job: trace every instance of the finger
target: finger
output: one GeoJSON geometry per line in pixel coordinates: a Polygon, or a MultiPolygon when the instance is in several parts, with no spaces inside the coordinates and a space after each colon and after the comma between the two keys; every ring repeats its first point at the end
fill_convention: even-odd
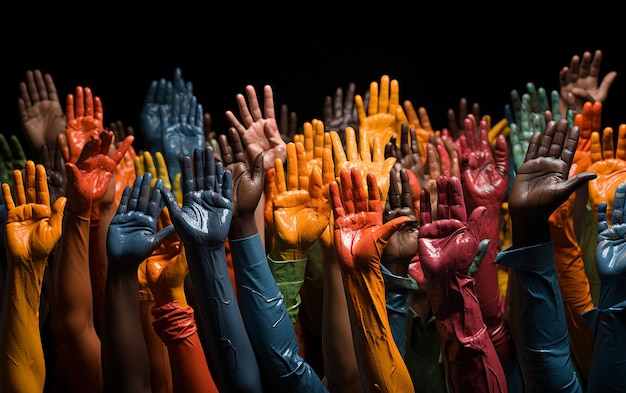
{"type": "MultiPolygon", "coordinates": [[[[600,134],[597,132],[591,132],[591,143],[590,148],[591,162],[593,163],[598,162],[603,160],[601,143],[600,140],[600,134]]],[[[606,127],[604,131],[605,133],[611,127],[606,127]]]]}
{"type": "Polygon", "coordinates": [[[624,204],[626,197],[626,183],[622,183],[617,186],[615,193],[612,211],[612,225],[618,225],[624,223],[624,204]]]}
{"type": "Polygon", "coordinates": [[[307,160],[306,153],[304,147],[301,143],[295,143],[297,164],[296,166],[298,183],[296,189],[304,190],[308,190],[309,188],[310,172],[307,164],[307,160]]]}
{"type": "Polygon", "coordinates": [[[50,226],[54,228],[58,228],[62,227],[64,213],[64,209],[66,205],[67,199],[66,197],[59,197],[54,203],[51,210],[50,221],[50,226]]]}
{"type": "Polygon", "coordinates": [[[448,199],[449,206],[450,218],[456,219],[462,222],[466,222],[467,218],[467,212],[465,204],[462,184],[459,178],[455,177],[448,178],[448,193],[449,201],[448,199]]]}
{"type": "Polygon", "coordinates": [[[286,181],[285,180],[285,172],[283,163],[280,158],[276,158],[275,161],[275,177],[274,175],[275,181],[277,194],[282,194],[288,190],[286,181]]]}
{"type": "Polygon", "coordinates": [[[3,196],[5,204],[7,211],[8,212],[14,209],[15,209],[15,203],[11,194],[11,189],[8,183],[2,183],[2,188],[3,196]]]}
{"type": "Polygon", "coordinates": [[[182,187],[183,195],[185,196],[192,192],[196,190],[195,185],[194,171],[193,170],[191,157],[189,155],[185,155],[182,159],[181,165],[182,183],[182,187]]]}
{"type": "Polygon", "coordinates": [[[607,127],[602,135],[602,142],[603,160],[614,159],[614,153],[613,132],[613,128],[607,127]]]}
{"type": "Polygon", "coordinates": [[[626,161],[626,124],[620,124],[618,131],[617,145],[616,152],[616,158],[622,161],[626,161]]]}
{"type": "Polygon", "coordinates": [[[275,119],[275,109],[273,97],[273,91],[270,85],[265,85],[263,90],[264,94],[264,117],[267,119],[275,119]]]}
{"type": "MultiPolygon", "coordinates": [[[[377,113],[388,113],[389,109],[389,103],[390,79],[388,75],[383,75],[381,78],[380,85],[379,100],[378,104],[377,113]]],[[[375,111],[371,113],[376,113],[375,111]]]]}
{"type": "Polygon", "coordinates": [[[223,164],[220,162],[215,163],[215,157],[213,153],[213,148],[210,146],[205,146],[204,149],[198,149],[202,154],[202,164],[203,170],[199,173],[203,175],[203,187],[197,189],[221,191],[222,190],[218,190],[217,185],[222,182],[222,174],[217,172],[219,170],[223,170],[223,164]]]}
{"type": "Polygon", "coordinates": [[[452,218],[450,217],[449,194],[449,189],[448,178],[444,176],[440,176],[436,179],[437,189],[437,207],[436,211],[438,220],[452,218]]]}
{"type": "Polygon", "coordinates": [[[342,169],[340,173],[341,197],[342,204],[345,214],[351,214],[355,213],[355,200],[353,194],[353,187],[350,170],[346,169],[342,169]]]}
{"type": "Polygon", "coordinates": [[[136,210],[140,212],[148,212],[150,197],[151,196],[150,189],[151,191],[152,174],[148,172],[142,178],[139,191],[137,203],[136,210]]]}
{"type": "Polygon", "coordinates": [[[343,145],[343,143],[339,135],[335,130],[330,132],[331,139],[333,146],[332,152],[334,157],[334,164],[336,172],[335,176],[339,176],[339,172],[343,166],[347,159],[343,145]]]}
{"type": "Polygon", "coordinates": [[[368,212],[368,195],[366,195],[362,175],[359,169],[355,168],[350,168],[350,176],[352,184],[352,191],[354,203],[354,212],[358,213],[361,212],[368,212]]]}
{"type": "Polygon", "coordinates": [[[358,148],[356,138],[356,134],[355,130],[351,127],[345,127],[346,141],[346,154],[348,161],[358,161],[359,159],[358,148]]]}
{"type": "Polygon", "coordinates": [[[48,206],[50,206],[51,201],[50,200],[49,188],[48,187],[46,170],[44,166],[39,163],[36,167],[36,191],[37,193],[36,202],[48,206]]]}
{"type": "Polygon", "coordinates": [[[380,191],[377,183],[376,176],[371,171],[367,173],[368,205],[367,210],[371,212],[382,213],[382,205],[380,197],[380,191]]]}
{"type": "Polygon", "coordinates": [[[38,203],[37,196],[36,166],[32,160],[27,160],[24,170],[24,178],[25,182],[24,187],[26,198],[26,203],[38,203]]]}
{"type": "MultiPolygon", "coordinates": [[[[369,93],[370,91],[370,96],[367,114],[369,116],[379,113],[379,102],[378,104],[379,96],[379,87],[377,81],[370,82],[370,86],[369,93]]],[[[383,80],[384,76],[380,79],[383,80]]]]}

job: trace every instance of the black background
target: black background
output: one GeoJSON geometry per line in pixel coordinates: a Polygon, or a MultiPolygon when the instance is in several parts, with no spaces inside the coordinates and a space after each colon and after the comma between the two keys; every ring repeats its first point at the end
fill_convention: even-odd
{"type": "Polygon", "coordinates": [[[139,131],[139,115],[150,81],[164,77],[171,80],[175,67],[181,67],[184,80],[193,82],[194,91],[204,110],[212,114],[215,131],[222,132],[229,126],[223,113],[228,109],[237,111],[235,96],[251,83],[260,92],[264,84],[272,84],[276,105],[285,104],[298,115],[298,123],[321,117],[324,97],[354,81],[361,95],[384,74],[399,81],[401,100],[410,99],[416,107],[425,106],[436,129],[447,126],[445,115],[448,108],[457,109],[460,97],[481,104],[481,112],[500,120],[512,89],[524,92],[527,81],[549,90],[559,89],[558,73],[575,54],[601,49],[604,53],[601,76],[614,69],[618,74],[603,108],[603,125],[615,128],[626,121],[626,60],[622,43],[626,37],[618,11],[601,2],[587,3],[584,8],[574,8],[574,3],[552,4],[549,10],[525,3],[482,7],[476,4],[430,3],[297,3],[285,4],[204,3],[181,0],[170,2],[115,2],[68,5],[21,3],[2,15],[3,76],[0,80],[5,135],[21,133],[17,108],[18,86],[24,79],[26,70],[37,68],[53,76],[64,107],[65,96],[77,86],[89,86],[103,101],[105,125],[119,120],[139,131]]]}

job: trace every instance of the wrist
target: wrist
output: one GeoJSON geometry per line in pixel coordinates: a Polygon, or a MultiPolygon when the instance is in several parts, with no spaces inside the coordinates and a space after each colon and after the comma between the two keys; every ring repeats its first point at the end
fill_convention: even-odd
{"type": "Polygon", "coordinates": [[[236,217],[233,217],[230,228],[228,238],[232,240],[233,239],[239,239],[248,237],[252,236],[258,232],[258,228],[253,214],[236,217]]]}
{"type": "Polygon", "coordinates": [[[303,260],[307,259],[308,251],[304,251],[299,249],[293,248],[285,248],[275,247],[269,255],[273,261],[286,261],[303,260]]]}
{"type": "Polygon", "coordinates": [[[174,301],[178,302],[179,306],[182,308],[188,305],[184,289],[184,285],[179,287],[171,288],[157,288],[153,287],[152,290],[153,296],[154,294],[155,307],[159,307],[174,301]]]}

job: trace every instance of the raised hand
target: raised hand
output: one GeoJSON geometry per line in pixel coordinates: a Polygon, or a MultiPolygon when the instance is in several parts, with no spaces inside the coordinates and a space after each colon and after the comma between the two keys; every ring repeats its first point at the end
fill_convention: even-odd
{"type": "Polygon", "coordinates": [[[46,173],[44,166],[28,160],[23,174],[17,170],[13,172],[15,199],[12,195],[9,184],[3,183],[2,188],[6,211],[6,247],[10,261],[29,261],[41,263],[40,270],[41,277],[48,255],[53,249],[61,235],[61,222],[66,201],[66,197],[61,197],[51,205],[46,173]]]}
{"type": "Polygon", "coordinates": [[[75,90],[75,95],[67,94],[66,107],[67,122],[65,132],[68,140],[69,152],[69,156],[64,158],[67,163],[76,163],[81,153],[83,148],[88,141],[98,137],[103,130],[103,110],[102,103],[99,97],[93,96],[90,87],[77,86],[75,90]]]}
{"type": "Polygon", "coordinates": [[[395,232],[390,238],[383,252],[381,260],[382,264],[392,273],[397,276],[406,276],[408,273],[408,268],[411,261],[418,251],[418,243],[417,239],[419,224],[416,214],[414,199],[409,181],[409,177],[405,168],[398,169],[394,168],[391,173],[392,179],[390,183],[389,194],[383,214],[383,223],[387,222],[397,217],[408,216],[411,220],[395,232]]]}
{"type": "Polygon", "coordinates": [[[362,177],[366,177],[368,172],[373,172],[378,183],[379,200],[384,204],[388,194],[389,186],[390,172],[396,162],[396,157],[385,157],[384,152],[385,145],[380,138],[374,138],[372,146],[369,144],[367,135],[364,130],[359,131],[358,145],[355,131],[348,127],[346,130],[346,143],[345,150],[341,139],[338,133],[334,131],[330,133],[333,151],[335,174],[338,177],[343,169],[358,168],[361,172],[362,177]]]}
{"type": "MultiPolygon", "coordinates": [[[[485,206],[479,206],[472,211],[468,220],[461,182],[457,177],[448,178],[441,175],[437,180],[437,189],[436,220],[432,211],[431,200],[428,190],[423,190],[420,197],[419,253],[421,266],[435,296],[443,295],[449,280],[456,281],[456,274],[468,276],[470,266],[478,250],[480,241],[480,226],[486,211],[485,206]]],[[[435,315],[442,319],[449,317],[449,305],[444,302],[436,302],[433,306],[435,315]]]]}
{"type": "Polygon", "coordinates": [[[607,210],[609,217],[609,223],[611,222],[612,200],[611,195],[614,195],[619,184],[623,183],[626,178],[626,123],[619,126],[619,134],[617,138],[617,146],[614,146],[613,129],[610,127],[606,127],[601,135],[597,132],[591,132],[591,164],[586,170],[597,173],[597,178],[589,182],[588,188],[590,204],[595,217],[599,203],[603,201],[607,203],[607,210]]]}
{"type": "Polygon", "coordinates": [[[174,102],[174,96],[179,95],[184,100],[189,100],[193,95],[193,86],[191,82],[185,82],[182,78],[182,72],[180,68],[176,68],[173,80],[168,80],[164,78],[152,81],[148,88],[144,99],[144,103],[140,115],[140,124],[145,146],[147,150],[154,154],[158,151],[164,151],[162,140],[164,130],[160,108],[163,107],[166,111],[168,118],[172,115],[172,109],[174,102]]]}
{"type": "Polygon", "coordinates": [[[322,185],[321,167],[316,166],[309,170],[306,158],[306,153],[303,145],[298,142],[287,144],[287,176],[281,160],[277,160],[276,167],[276,179],[277,193],[273,199],[274,216],[273,221],[275,240],[274,248],[270,254],[273,260],[287,260],[306,259],[309,249],[327,227],[330,215],[330,206],[322,192],[322,185]]]}
{"type": "Polygon", "coordinates": [[[398,145],[396,135],[392,136],[390,140],[385,146],[385,158],[392,157],[396,159],[396,164],[400,164],[404,168],[411,171],[413,176],[419,181],[419,185],[422,186],[425,180],[424,166],[425,158],[423,161],[418,141],[416,131],[406,123],[402,123],[400,137],[400,142],[398,145]]]}
{"type": "MultiPolygon", "coordinates": [[[[54,149],[50,151],[50,147],[46,144],[41,147],[41,151],[39,155],[41,161],[40,162],[46,170],[48,180],[48,186],[52,203],[60,197],[64,197],[66,193],[67,176],[66,173],[65,164],[59,143],[54,143],[54,149]]],[[[66,138],[64,134],[59,134],[62,138],[66,138]]]]}
{"type": "Polygon", "coordinates": [[[468,108],[468,102],[467,98],[463,97],[459,100],[458,110],[455,113],[455,110],[451,108],[447,110],[447,117],[448,125],[447,130],[454,141],[463,133],[465,127],[464,125],[464,121],[468,114],[473,114],[475,119],[481,119],[480,110],[480,105],[476,102],[471,105],[471,113],[468,108]]]}
{"type": "Polygon", "coordinates": [[[151,186],[152,174],[148,172],[142,176],[136,178],[131,190],[130,186],[125,186],[117,211],[110,224],[107,236],[107,252],[110,264],[132,264],[137,268],[142,261],[150,256],[170,234],[174,233],[174,229],[171,225],[157,232],[157,221],[162,209],[160,192],[158,190],[161,181],[157,180],[154,191],[151,186]]]}
{"type": "Polygon", "coordinates": [[[513,224],[512,237],[513,246],[520,247],[532,244],[543,243],[550,240],[549,225],[549,218],[556,208],[566,201],[571,193],[585,183],[597,177],[594,172],[583,172],[568,178],[580,131],[577,126],[570,126],[566,119],[561,119],[558,123],[554,121],[549,121],[543,133],[535,133],[531,139],[525,162],[518,170],[515,181],[509,195],[509,210],[513,224]]]}
{"type": "Polygon", "coordinates": [[[38,69],[26,71],[26,80],[19,83],[20,96],[18,99],[18,109],[22,128],[34,153],[38,154],[43,146],[47,145],[51,150],[56,143],[57,135],[64,132],[67,120],[62,108],[52,76],[49,74],[44,74],[38,69]]]}
{"type": "MultiPolygon", "coordinates": [[[[399,117],[400,127],[405,123],[408,123],[409,127],[415,130],[418,143],[417,146],[422,157],[424,163],[426,159],[426,145],[432,136],[436,134],[432,127],[432,125],[427,111],[425,107],[419,107],[416,111],[411,100],[405,100],[403,103],[403,108],[406,113],[405,117],[403,112],[399,111],[397,113],[399,117]]],[[[396,130],[399,132],[403,132],[401,128],[396,130]]]]}
{"type": "MultiPolygon", "coordinates": [[[[231,172],[233,185],[233,220],[242,220],[247,219],[254,214],[263,192],[264,178],[263,157],[264,153],[260,153],[253,163],[253,167],[249,166],[246,156],[246,152],[238,132],[235,128],[231,127],[228,131],[228,135],[220,135],[219,140],[224,165],[225,169],[231,172]]],[[[231,225],[230,232],[237,238],[250,236],[253,233],[241,233],[245,229],[240,225],[231,225]]],[[[273,196],[268,196],[268,199],[273,199],[273,196]]]]}
{"type": "Polygon", "coordinates": [[[67,194],[73,205],[67,207],[76,213],[83,213],[90,210],[96,204],[100,202],[110,188],[113,175],[116,167],[132,143],[133,138],[129,137],[110,155],[110,146],[114,134],[110,131],[103,131],[97,139],[92,139],[85,144],[75,163],[71,162],[65,162],[68,178],[67,194]]]}
{"type": "Polygon", "coordinates": [[[600,82],[600,72],[602,57],[602,50],[596,50],[593,54],[586,50],[581,57],[577,55],[572,56],[569,66],[563,67],[559,73],[560,93],[561,100],[560,105],[561,116],[565,117],[568,109],[572,109],[576,113],[582,112],[584,103],[587,101],[603,103],[607,98],[609,90],[617,75],[615,71],[608,72],[600,82]],[[574,97],[573,104],[567,103],[570,95],[574,97]]]}
{"type": "Polygon", "coordinates": [[[246,147],[249,162],[253,162],[261,152],[265,152],[264,159],[264,168],[268,169],[274,166],[276,158],[286,160],[285,142],[282,137],[277,122],[275,115],[273,92],[271,86],[267,85],[264,86],[264,106],[262,111],[259,103],[256,92],[253,86],[250,85],[246,86],[247,103],[243,94],[237,94],[236,98],[241,119],[239,121],[232,111],[226,111],[226,116],[230,123],[239,133],[246,147]]]}
{"type": "Polygon", "coordinates": [[[371,82],[369,93],[369,101],[366,112],[363,96],[359,95],[355,95],[355,101],[359,122],[359,133],[363,132],[369,138],[368,142],[371,146],[374,138],[379,138],[383,146],[386,144],[390,137],[400,131],[400,126],[402,121],[408,121],[399,100],[399,85],[397,79],[390,80],[389,75],[382,75],[379,83],[375,81],[371,82]]]}
{"type": "Polygon", "coordinates": [[[203,116],[203,112],[202,105],[198,103],[195,96],[188,97],[183,94],[175,94],[170,115],[162,105],[160,109],[161,120],[161,124],[163,128],[162,139],[163,152],[168,169],[171,182],[181,171],[181,161],[185,155],[191,155],[196,148],[201,148],[206,145],[204,133],[203,116]]]}
{"type": "Polygon", "coordinates": [[[419,262],[428,282],[430,303],[437,322],[441,347],[444,361],[450,383],[455,391],[505,391],[506,380],[501,363],[479,310],[480,306],[474,288],[474,280],[470,273],[470,269],[480,249],[481,237],[481,225],[486,212],[485,207],[480,206],[473,210],[468,217],[461,182],[457,177],[440,176],[437,180],[437,206],[431,206],[431,199],[428,190],[423,190],[420,199],[419,262]],[[437,210],[437,219],[433,220],[432,209],[437,210]],[[467,371],[472,369],[472,378],[467,378],[467,371]]]}
{"type": "Polygon", "coordinates": [[[467,206],[470,211],[479,206],[499,209],[508,189],[509,164],[508,159],[508,149],[504,136],[500,137],[493,152],[488,139],[488,131],[485,121],[481,121],[479,130],[473,116],[468,116],[465,120],[465,133],[459,137],[461,152],[461,168],[463,185],[467,206]]]}
{"type": "Polygon", "coordinates": [[[356,83],[349,83],[345,91],[341,87],[337,87],[334,97],[326,96],[323,105],[323,116],[324,132],[336,131],[343,138],[345,135],[345,127],[351,127],[358,132],[359,126],[359,118],[357,112],[355,101],[355,97],[356,83]]]}
{"type": "Polygon", "coordinates": [[[49,255],[61,237],[63,216],[66,201],[64,197],[57,199],[52,206],[48,191],[45,167],[30,160],[26,164],[24,172],[17,170],[13,172],[14,196],[8,183],[3,183],[2,188],[4,204],[1,208],[6,209],[6,225],[3,220],[7,261],[6,280],[2,287],[6,296],[0,314],[0,349],[4,355],[0,361],[0,390],[14,392],[43,391],[46,378],[46,368],[39,329],[39,310],[43,278],[49,255]]]}
{"type": "Polygon", "coordinates": [[[388,240],[400,226],[410,220],[408,216],[397,217],[383,224],[383,211],[377,189],[375,175],[371,172],[367,174],[367,193],[365,190],[361,173],[356,167],[340,171],[341,186],[336,182],[330,183],[330,195],[335,219],[334,224],[334,241],[336,252],[343,274],[357,360],[365,389],[377,387],[383,391],[412,391],[414,388],[400,352],[394,341],[388,339],[392,334],[386,309],[385,291],[380,266],[380,259],[388,240]],[[393,376],[383,370],[395,369],[393,376]]]}
{"type": "Polygon", "coordinates": [[[170,178],[165,160],[162,153],[157,151],[154,155],[148,151],[144,151],[144,153],[135,157],[134,164],[136,176],[141,176],[148,172],[152,173],[153,188],[157,179],[162,180],[162,187],[173,192],[179,205],[182,205],[182,186],[180,180],[180,174],[174,178],[172,183],[170,178]]]}
{"type": "Polygon", "coordinates": [[[189,155],[183,157],[182,164],[183,188],[183,206],[179,207],[173,194],[161,187],[161,192],[165,194],[165,198],[173,224],[185,244],[189,247],[194,244],[222,246],[228,234],[232,217],[232,174],[228,171],[224,171],[223,163],[214,161],[213,151],[211,147],[195,148],[192,159],[189,155]]]}
{"type": "Polygon", "coordinates": [[[0,136],[0,181],[5,182],[12,186],[13,182],[13,176],[12,172],[16,169],[24,169],[27,160],[26,155],[16,134],[9,137],[10,145],[2,133],[0,136]]]}
{"type": "Polygon", "coordinates": [[[295,111],[289,111],[288,106],[285,104],[280,105],[280,109],[278,121],[278,127],[280,131],[281,136],[286,143],[294,141],[294,137],[298,131],[297,115],[295,111]]]}

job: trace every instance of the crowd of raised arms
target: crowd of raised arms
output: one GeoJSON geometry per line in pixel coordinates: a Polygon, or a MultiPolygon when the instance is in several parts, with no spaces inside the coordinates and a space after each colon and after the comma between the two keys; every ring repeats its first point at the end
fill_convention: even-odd
{"type": "Polygon", "coordinates": [[[602,105],[617,74],[613,71],[600,75],[602,51],[574,54],[569,64],[554,72],[560,89],[549,91],[531,82],[512,91],[501,115],[480,113],[480,105],[461,98],[458,109],[447,109],[447,124],[435,129],[425,108],[400,95],[399,81],[384,74],[360,92],[351,82],[320,102],[320,117],[302,121],[284,105],[275,107],[272,86],[248,86],[234,98],[239,111],[226,111],[228,130],[213,130],[212,120],[177,67],[172,77],[153,81],[147,88],[138,131],[103,116],[106,103],[86,85],[60,98],[52,76],[37,69],[26,71],[17,100],[25,147],[16,135],[0,135],[1,224],[0,309],[0,391],[32,393],[361,392],[626,392],[626,217],[626,124],[608,125],[601,122],[602,105]]]}

